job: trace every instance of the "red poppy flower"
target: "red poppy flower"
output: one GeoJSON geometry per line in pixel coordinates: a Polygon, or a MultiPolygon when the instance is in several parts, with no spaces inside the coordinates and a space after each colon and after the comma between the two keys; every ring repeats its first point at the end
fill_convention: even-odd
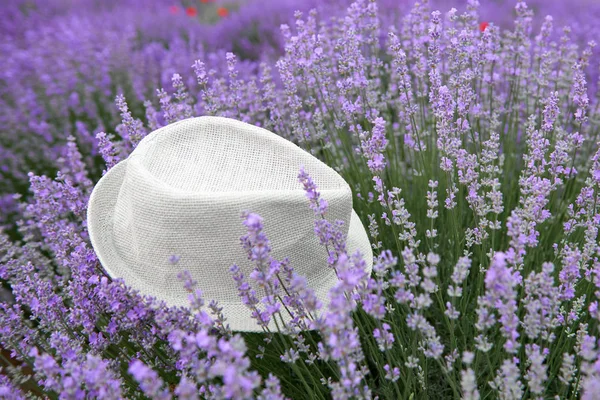
{"type": "Polygon", "coordinates": [[[191,17],[195,17],[197,15],[197,11],[195,7],[190,7],[186,8],[186,14],[191,17]]]}
{"type": "Polygon", "coordinates": [[[212,0],[201,0],[201,3],[208,3],[212,2],[212,0]]]}
{"type": "Polygon", "coordinates": [[[219,7],[217,10],[217,14],[221,17],[226,17],[229,13],[228,9],[224,7],[219,7]]]}
{"type": "Polygon", "coordinates": [[[481,32],[484,32],[489,25],[489,23],[485,21],[480,23],[479,28],[481,32]]]}
{"type": "Polygon", "coordinates": [[[169,12],[172,14],[177,14],[179,11],[179,7],[175,5],[173,5],[169,7],[169,12]]]}

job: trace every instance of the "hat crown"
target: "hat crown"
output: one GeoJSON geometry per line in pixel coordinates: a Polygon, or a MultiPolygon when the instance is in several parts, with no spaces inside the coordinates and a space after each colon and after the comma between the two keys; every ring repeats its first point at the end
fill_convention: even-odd
{"type": "Polygon", "coordinates": [[[304,166],[329,204],[327,219],[345,221],[343,232],[347,235],[352,209],[351,191],[346,182],[332,169],[292,143],[266,130],[233,120],[216,117],[200,117],[186,120],[161,128],[143,139],[127,160],[125,175],[116,200],[113,219],[113,245],[128,269],[116,274],[138,282],[138,287],[153,288],[154,293],[147,293],[173,304],[176,299],[186,298],[182,284],[177,278],[178,272],[189,270],[207,299],[215,299],[222,303],[239,303],[236,287],[228,269],[235,262],[247,276],[253,268],[238,239],[246,232],[241,219],[242,211],[256,212],[263,217],[265,232],[271,242],[272,256],[279,260],[288,256],[296,272],[314,283],[326,279],[332,273],[327,267],[327,253],[314,234],[314,215],[297,178],[300,166],[304,166]],[[179,256],[179,261],[173,265],[169,260],[172,255],[179,256]]]}
{"type": "Polygon", "coordinates": [[[143,139],[129,157],[130,160],[135,159],[153,177],[157,179],[157,183],[178,192],[199,193],[274,190],[296,190],[301,189],[297,178],[299,165],[305,164],[308,172],[315,175],[313,179],[320,181],[319,190],[350,190],[346,182],[332,169],[294,144],[267,130],[226,118],[212,117],[202,117],[185,120],[164,127],[152,133],[143,139]]]}

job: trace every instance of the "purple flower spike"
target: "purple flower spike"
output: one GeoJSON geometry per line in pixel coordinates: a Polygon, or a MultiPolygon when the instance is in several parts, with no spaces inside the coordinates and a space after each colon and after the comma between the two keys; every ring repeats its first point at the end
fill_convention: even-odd
{"type": "Polygon", "coordinates": [[[303,186],[306,196],[310,202],[310,208],[314,211],[316,215],[322,215],[326,213],[328,206],[327,200],[321,198],[316,186],[314,182],[302,166],[299,173],[298,178],[300,182],[303,186]]]}
{"type": "Polygon", "coordinates": [[[139,360],[133,360],[129,366],[128,371],[139,384],[142,391],[147,396],[154,399],[169,400],[172,398],[167,389],[163,389],[164,383],[157,373],[148,367],[142,362],[139,360]]]}
{"type": "Polygon", "coordinates": [[[517,295],[516,290],[517,286],[521,284],[521,276],[518,272],[507,266],[505,253],[496,252],[491,265],[486,273],[485,282],[487,298],[488,302],[496,308],[500,316],[500,322],[503,327],[502,333],[506,340],[504,347],[507,352],[512,353],[516,353],[519,347],[518,337],[521,335],[518,333],[519,321],[517,314],[517,295]]]}

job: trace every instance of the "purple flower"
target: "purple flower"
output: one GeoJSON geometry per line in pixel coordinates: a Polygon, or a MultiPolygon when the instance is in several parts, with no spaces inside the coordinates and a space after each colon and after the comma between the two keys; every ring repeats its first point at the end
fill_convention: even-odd
{"type": "Polygon", "coordinates": [[[147,396],[158,399],[171,399],[172,397],[167,390],[162,388],[164,384],[156,372],[151,369],[139,360],[133,360],[128,367],[128,371],[139,384],[142,391],[147,396]]]}
{"type": "Polygon", "coordinates": [[[98,143],[99,152],[103,158],[107,166],[107,170],[111,168],[121,160],[121,158],[118,153],[112,141],[114,137],[113,135],[104,133],[105,132],[99,132],[96,136],[98,143]]]}
{"type": "Polygon", "coordinates": [[[328,205],[327,201],[321,198],[316,186],[312,179],[304,169],[302,166],[299,173],[298,178],[304,189],[306,197],[309,199],[311,208],[315,213],[317,215],[323,215],[327,211],[328,205]]]}
{"type": "Polygon", "coordinates": [[[6,375],[0,373],[0,397],[9,400],[23,400],[26,398],[25,395],[18,386],[13,384],[6,375]]]}
{"type": "Polygon", "coordinates": [[[146,134],[146,132],[141,121],[133,118],[126,101],[125,97],[121,94],[116,97],[116,102],[117,106],[121,113],[122,123],[125,127],[123,139],[131,143],[134,148],[139,142],[146,134]]]}
{"type": "Polygon", "coordinates": [[[526,345],[527,363],[530,367],[524,377],[528,383],[529,389],[532,393],[539,395],[543,394],[545,390],[544,383],[547,379],[547,367],[544,362],[548,351],[548,349],[546,349],[542,352],[539,345],[533,344],[530,345],[526,345]]]}
{"type": "Polygon", "coordinates": [[[506,340],[504,347],[507,352],[514,353],[518,350],[519,344],[517,340],[521,334],[518,333],[519,321],[517,313],[516,288],[521,282],[521,277],[518,271],[514,271],[506,265],[506,257],[504,253],[496,252],[491,265],[486,273],[485,282],[487,296],[487,300],[493,307],[497,309],[500,316],[500,322],[503,327],[502,333],[506,340]]]}
{"type": "Polygon", "coordinates": [[[373,335],[376,340],[381,351],[390,350],[395,340],[393,335],[390,331],[390,325],[384,322],[381,329],[377,328],[373,331],[373,335]]]}
{"type": "Polygon", "coordinates": [[[196,384],[185,375],[183,375],[180,380],[180,381],[175,390],[174,393],[179,399],[194,400],[199,399],[199,391],[196,384]]]}
{"type": "MultiPolygon", "coordinates": [[[[4,128],[0,148],[0,343],[5,357],[34,371],[30,386],[36,395],[66,398],[129,397],[141,391],[148,397],[280,399],[298,387],[308,396],[342,398],[369,398],[384,392],[401,399],[405,389],[418,397],[430,391],[427,373],[440,370],[440,385],[465,398],[504,398],[574,396],[594,399],[600,380],[597,331],[600,264],[598,260],[600,157],[597,140],[598,62],[596,4],[520,1],[513,12],[496,4],[470,1],[449,11],[445,1],[418,2],[412,9],[393,0],[317,1],[268,0],[247,2],[216,23],[206,24],[211,7],[196,18],[171,13],[162,1],[85,2],[74,8],[61,1],[8,1],[0,16],[1,48],[7,56],[0,73],[0,122],[4,128]],[[353,208],[368,227],[376,260],[370,277],[360,253],[348,254],[344,224],[326,219],[329,203],[305,169],[297,175],[315,217],[314,231],[339,279],[324,302],[287,259],[274,260],[261,217],[244,213],[242,245],[255,269],[230,268],[242,302],[267,333],[262,344],[246,343],[228,329],[220,304],[205,301],[188,273],[181,276],[192,307],[173,308],[130,289],[126,279],[109,279],[90,245],[85,213],[94,179],[127,157],[145,133],[196,114],[224,116],[264,127],[292,141],[340,173],[355,194],[353,208]],[[369,388],[374,364],[386,389],[369,388]],[[270,358],[290,363],[284,368],[269,369],[270,358]],[[283,335],[272,335],[274,322],[284,320],[283,335]],[[469,325],[475,325],[474,337],[461,337],[469,325]],[[476,369],[490,357],[492,368],[476,369]]],[[[18,370],[0,371],[0,396],[21,398],[18,370]]]]}
{"type": "Polygon", "coordinates": [[[379,117],[373,121],[373,127],[368,139],[366,134],[363,134],[364,138],[361,142],[364,157],[368,159],[367,163],[370,170],[374,173],[382,172],[386,164],[385,158],[383,154],[386,148],[388,142],[385,136],[385,122],[383,118],[379,117]]]}
{"type": "Polygon", "coordinates": [[[265,387],[262,391],[260,395],[258,396],[258,400],[284,400],[284,397],[281,391],[280,381],[274,375],[270,374],[269,375],[265,382],[265,387]]]}

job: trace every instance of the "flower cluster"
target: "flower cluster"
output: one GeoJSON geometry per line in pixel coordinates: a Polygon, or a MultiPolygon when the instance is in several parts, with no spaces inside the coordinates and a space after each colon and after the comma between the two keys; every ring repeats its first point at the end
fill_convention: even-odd
{"type": "Polygon", "coordinates": [[[390,0],[305,1],[301,7],[294,1],[248,2],[213,25],[205,23],[192,6],[161,1],[77,2],[77,10],[60,1],[11,1],[0,15],[0,45],[8,57],[0,73],[0,339],[0,398],[100,398],[214,399],[353,398],[597,398],[600,388],[600,163],[598,67],[594,15],[574,16],[559,5],[516,2],[512,13],[471,0],[460,11],[442,2],[419,1],[409,10],[390,0]],[[225,116],[270,129],[327,163],[347,181],[353,193],[353,208],[369,233],[374,259],[348,249],[343,221],[328,220],[328,195],[302,167],[297,173],[297,189],[304,191],[325,265],[339,278],[323,298],[287,258],[275,259],[263,218],[250,210],[242,212],[240,245],[249,259],[230,266],[231,277],[237,286],[240,306],[261,333],[232,333],[221,305],[203,296],[188,272],[179,275],[189,295],[189,307],[170,307],[107,276],[90,244],[85,211],[94,182],[128,155],[149,132],[173,122],[199,115],[225,116]],[[555,17],[533,15],[532,9],[554,11],[555,17]],[[253,268],[249,272],[238,266],[247,261],[253,268]]]}

